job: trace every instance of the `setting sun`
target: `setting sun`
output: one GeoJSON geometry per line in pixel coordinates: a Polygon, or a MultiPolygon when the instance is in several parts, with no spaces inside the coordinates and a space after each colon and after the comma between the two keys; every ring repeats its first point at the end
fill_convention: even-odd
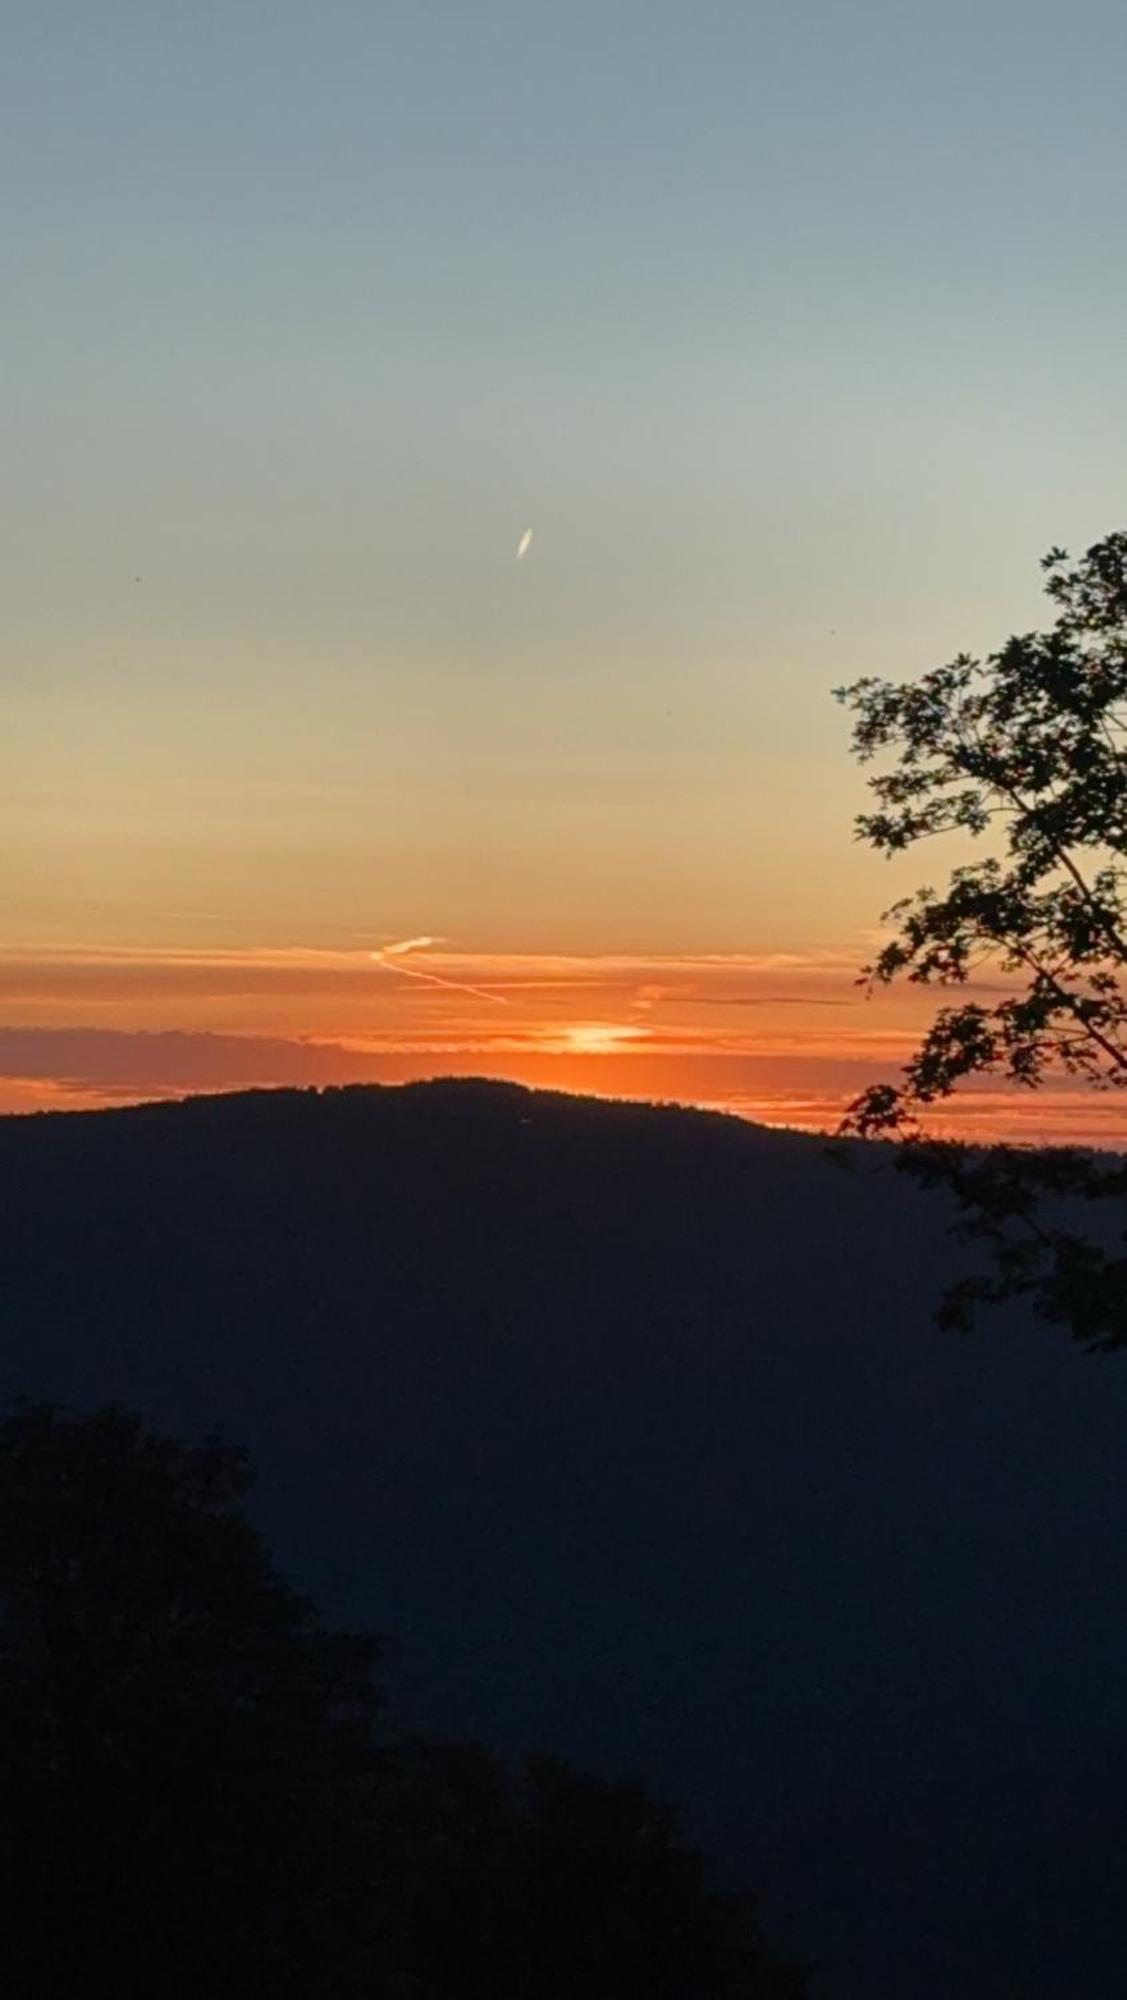
{"type": "Polygon", "coordinates": [[[644,1040],[647,1034],[645,1029],[629,1025],[601,1023],[577,1023],[564,1028],[561,1040],[568,1052],[578,1054],[610,1054],[618,1052],[627,1044],[644,1040]]]}

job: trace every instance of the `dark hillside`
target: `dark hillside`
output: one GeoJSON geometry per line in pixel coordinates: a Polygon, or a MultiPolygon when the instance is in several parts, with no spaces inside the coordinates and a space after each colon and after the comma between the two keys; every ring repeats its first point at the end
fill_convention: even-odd
{"type": "Polygon", "coordinates": [[[965,1342],[931,1327],[929,1309],[952,1256],[936,1206],[891,1173],[835,1173],[819,1143],[696,1113],[545,1096],[502,1085],[455,1084],[197,1099],[180,1105],[0,1121],[2,1388],[87,1406],[120,1397],[161,1426],[198,1435],[215,1425],[252,1448],[260,1473],[258,1512],[281,1566],[334,1617],[371,1623],[399,1640],[393,1683],[403,1717],[515,1747],[544,1743],[585,1760],[639,1769],[684,1804],[691,1830],[761,1888],[771,1928],[823,1963],[828,2000],[1122,1999],[1122,1688],[1127,1682],[1127,1363],[1086,1356],[1017,1315],[965,1342]]]}

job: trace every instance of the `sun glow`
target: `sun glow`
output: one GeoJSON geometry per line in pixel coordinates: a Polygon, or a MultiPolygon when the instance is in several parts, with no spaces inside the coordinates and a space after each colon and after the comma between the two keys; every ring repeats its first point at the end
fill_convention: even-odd
{"type": "Polygon", "coordinates": [[[647,1039],[647,1030],[638,1026],[602,1023],[576,1023],[563,1028],[561,1038],[563,1045],[569,1052],[579,1054],[609,1054],[621,1051],[625,1045],[647,1039]]]}

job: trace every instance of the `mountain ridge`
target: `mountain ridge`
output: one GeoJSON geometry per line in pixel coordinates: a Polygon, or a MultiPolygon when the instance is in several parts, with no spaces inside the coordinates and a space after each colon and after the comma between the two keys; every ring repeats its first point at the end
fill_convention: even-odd
{"type": "Polygon", "coordinates": [[[1015,1938],[1025,1882],[1044,1881],[1044,1813],[1074,1828],[1108,1813],[1091,1786],[1124,1746],[1115,1691],[1127,1667],[1121,1547],[1127,1380],[1015,1309],[964,1341],[933,1327],[929,1311],[952,1264],[943,1205],[891,1172],[835,1173],[820,1139],[682,1107],[637,1105],[459,1078],[426,1084],[261,1092],[0,1120],[2,1389],[88,1406],[117,1398],[183,1435],[219,1427],[255,1454],[258,1514],[283,1568],[329,1615],[390,1632],[393,1712],[422,1726],[479,1735],[506,1750],[544,1743],[598,1766],[639,1770],[684,1803],[690,1829],[763,1892],[765,1918],[824,1966],[827,2000],[959,1995],[1117,1995],[1117,1938],[1093,1884],[1072,1880],[1073,1919],[1015,1938]],[[1043,1800],[1036,1841],[1019,1838],[1029,1796],[1043,1800]],[[982,1867],[998,1872],[983,1909],[982,1867]]]}

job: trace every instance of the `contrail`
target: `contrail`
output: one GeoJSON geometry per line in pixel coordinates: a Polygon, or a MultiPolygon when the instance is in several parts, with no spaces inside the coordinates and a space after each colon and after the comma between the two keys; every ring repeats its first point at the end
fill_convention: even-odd
{"type": "Polygon", "coordinates": [[[391,943],[371,954],[373,958],[395,957],[437,945],[445,941],[437,937],[425,935],[391,943]]]}
{"type": "Polygon", "coordinates": [[[452,980],[401,962],[408,954],[444,941],[436,938],[424,936],[397,942],[370,953],[371,960],[389,970],[416,980],[506,1006],[511,1004],[506,996],[462,982],[452,980]]]}
{"type": "Polygon", "coordinates": [[[530,527],[525,530],[521,536],[516,549],[516,560],[521,560],[529,552],[534,536],[534,530],[530,527]]]}

